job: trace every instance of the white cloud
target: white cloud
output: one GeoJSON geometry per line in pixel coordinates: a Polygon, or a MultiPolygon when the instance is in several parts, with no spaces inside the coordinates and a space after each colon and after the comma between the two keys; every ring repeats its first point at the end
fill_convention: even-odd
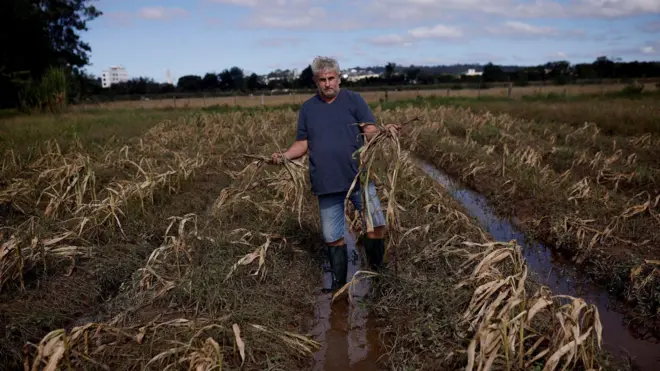
{"type": "Polygon", "coordinates": [[[537,0],[531,1],[521,0],[382,0],[368,0],[364,6],[365,10],[376,12],[378,16],[400,21],[404,20],[413,23],[428,20],[436,20],[451,14],[468,17],[479,14],[521,19],[586,17],[605,18],[635,16],[635,15],[660,13],[660,1],[656,0],[537,0]]]}
{"type": "Polygon", "coordinates": [[[260,46],[265,47],[273,47],[294,46],[299,45],[302,41],[302,39],[297,37],[275,37],[271,38],[268,38],[260,40],[256,43],[260,46]]]}
{"type": "Polygon", "coordinates": [[[660,1],[656,0],[570,0],[568,10],[576,16],[611,17],[620,17],[638,15],[643,14],[660,13],[660,1]]]}
{"type": "Polygon", "coordinates": [[[138,17],[146,19],[159,20],[170,19],[178,17],[186,17],[189,13],[185,9],[173,7],[172,8],[164,7],[147,7],[141,8],[138,12],[138,17]]]}
{"type": "Polygon", "coordinates": [[[376,36],[367,40],[369,42],[374,45],[385,46],[389,46],[402,45],[409,42],[410,38],[406,37],[405,35],[391,34],[376,36]]]}
{"type": "Polygon", "coordinates": [[[531,24],[518,21],[508,21],[498,27],[485,27],[486,31],[493,34],[507,35],[520,36],[556,36],[560,33],[556,28],[552,27],[535,26],[531,24]]]}
{"type": "Polygon", "coordinates": [[[659,54],[658,51],[659,50],[656,50],[654,46],[644,46],[640,48],[641,53],[647,55],[655,55],[659,54]]]}
{"type": "Polygon", "coordinates": [[[565,52],[559,51],[557,52],[551,53],[547,55],[547,58],[554,59],[567,59],[568,57],[568,56],[565,52]]]}
{"type": "Polygon", "coordinates": [[[421,39],[436,38],[460,38],[463,34],[460,30],[456,28],[439,24],[432,27],[420,27],[407,31],[413,38],[421,39]]]}
{"type": "MultiPolygon", "coordinates": [[[[318,26],[319,24],[327,21],[328,14],[326,8],[319,6],[319,0],[206,0],[213,3],[243,7],[250,9],[250,12],[246,19],[238,20],[240,25],[256,28],[279,29],[312,29],[318,27],[321,29],[325,26],[318,26]]],[[[331,25],[333,29],[337,29],[344,30],[357,28],[359,24],[355,21],[348,20],[344,17],[331,25]]]]}
{"type": "Polygon", "coordinates": [[[428,26],[419,27],[408,30],[406,34],[388,34],[376,36],[368,39],[366,41],[373,45],[382,46],[400,46],[409,47],[414,46],[416,41],[420,40],[437,39],[456,39],[463,36],[463,32],[459,28],[438,24],[430,27],[428,26]]]}

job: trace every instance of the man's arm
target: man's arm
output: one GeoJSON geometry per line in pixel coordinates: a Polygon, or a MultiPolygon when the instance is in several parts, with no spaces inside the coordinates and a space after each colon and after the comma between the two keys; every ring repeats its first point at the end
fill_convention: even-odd
{"type": "Polygon", "coordinates": [[[308,143],[307,138],[303,140],[297,140],[292,144],[290,148],[283,153],[283,156],[290,160],[295,160],[301,157],[307,153],[308,147],[308,143]]]}
{"type": "Polygon", "coordinates": [[[359,93],[355,93],[356,97],[356,103],[357,107],[356,114],[358,122],[362,124],[362,130],[368,142],[378,133],[378,129],[375,124],[376,120],[374,115],[371,109],[367,103],[364,99],[359,93]]]}
{"type": "MultiPolygon", "coordinates": [[[[289,160],[294,160],[299,158],[306,154],[308,149],[308,147],[306,117],[304,109],[302,107],[299,113],[297,130],[296,137],[296,141],[284,152],[281,155],[282,156],[289,160]]],[[[280,159],[280,154],[276,152],[272,154],[272,162],[276,164],[282,163],[280,162],[284,159],[280,159]]]]}

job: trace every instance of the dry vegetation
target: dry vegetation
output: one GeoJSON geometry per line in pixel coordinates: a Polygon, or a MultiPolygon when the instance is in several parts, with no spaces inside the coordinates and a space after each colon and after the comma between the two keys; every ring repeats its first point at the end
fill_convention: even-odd
{"type": "Polygon", "coordinates": [[[647,320],[657,320],[660,307],[657,292],[658,279],[657,260],[660,243],[660,168],[658,164],[660,142],[657,125],[660,119],[657,102],[647,100],[633,101],[625,99],[597,103],[587,102],[572,105],[577,116],[591,104],[597,104],[603,115],[613,112],[627,112],[630,121],[636,117],[643,117],[642,122],[655,122],[656,127],[640,127],[616,126],[614,120],[565,124],[553,121],[521,119],[511,115],[480,112],[467,108],[441,107],[417,111],[402,111],[392,116],[394,121],[413,115],[422,115],[424,123],[414,127],[404,139],[404,144],[423,158],[448,172],[491,199],[503,214],[517,217],[524,229],[569,254],[575,262],[585,265],[592,276],[602,281],[614,292],[634,306],[636,314],[647,320]],[[607,133],[600,129],[607,126],[607,133]]]}
{"type": "MultiPolygon", "coordinates": [[[[531,95],[546,94],[557,94],[571,96],[577,96],[585,94],[599,94],[619,91],[627,85],[624,84],[605,84],[601,85],[575,85],[559,86],[555,85],[545,86],[512,87],[509,96],[509,88],[471,89],[429,89],[390,91],[386,93],[382,91],[369,91],[360,93],[369,103],[376,103],[383,100],[394,101],[408,100],[418,97],[438,96],[460,98],[489,97],[510,97],[516,99],[531,95]]],[[[94,104],[82,104],[76,107],[82,111],[94,109],[141,108],[200,108],[218,106],[243,107],[258,107],[262,105],[262,95],[257,94],[250,96],[237,96],[143,100],[110,102],[94,104]]],[[[311,96],[311,94],[297,94],[263,95],[263,105],[270,106],[276,106],[290,104],[299,104],[311,96]]],[[[652,91],[656,90],[653,84],[645,84],[645,91],[652,91]]]]}
{"type": "MultiPolygon", "coordinates": [[[[0,319],[9,325],[1,329],[0,363],[26,368],[117,369],[309,369],[309,355],[320,345],[305,335],[313,325],[314,302],[321,283],[320,233],[316,203],[308,189],[306,160],[277,167],[265,164],[263,156],[288,145],[294,136],[296,112],[291,109],[265,112],[196,113],[159,122],[137,137],[92,147],[81,141],[64,147],[55,139],[20,155],[7,150],[4,155],[0,193],[0,319]]],[[[379,143],[368,151],[366,161],[372,165],[390,226],[389,257],[395,265],[376,282],[372,305],[382,322],[387,366],[393,369],[510,369],[609,368],[600,352],[601,328],[597,310],[578,298],[558,297],[527,279],[527,269],[517,244],[506,241],[493,242],[434,181],[421,173],[408,155],[397,150],[395,135],[383,134],[379,143]]],[[[479,117],[466,112],[446,108],[433,110],[378,111],[377,116],[387,122],[406,122],[415,117],[422,119],[406,125],[416,127],[403,142],[429,156],[435,145],[455,145],[464,157],[478,153],[447,130],[442,117],[465,118],[455,124],[478,128],[479,117]]],[[[502,168],[507,176],[539,162],[529,150],[526,157],[515,156],[502,168]]],[[[616,227],[609,237],[627,238],[616,227]]],[[[650,214],[651,205],[636,215],[650,214]]]]}

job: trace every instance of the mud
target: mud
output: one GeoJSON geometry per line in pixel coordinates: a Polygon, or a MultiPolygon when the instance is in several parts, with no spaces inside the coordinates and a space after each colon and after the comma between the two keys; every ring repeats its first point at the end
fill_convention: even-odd
{"type": "MultiPolygon", "coordinates": [[[[329,370],[370,371],[381,370],[378,365],[381,353],[379,333],[374,316],[361,303],[370,290],[370,283],[368,279],[364,279],[355,284],[351,293],[353,302],[349,302],[348,296],[344,296],[337,299],[332,303],[332,294],[319,294],[316,306],[316,324],[312,332],[314,339],[322,344],[320,350],[314,354],[313,371],[329,370]]],[[[356,248],[355,238],[347,231],[345,235],[348,251],[348,281],[361,267],[362,259],[356,248]]],[[[323,275],[323,288],[331,287],[331,274],[328,266],[323,275]]]]}
{"type": "Polygon", "coordinates": [[[485,197],[461,185],[446,174],[424,161],[417,160],[422,170],[442,185],[465,208],[469,215],[477,219],[486,232],[499,241],[507,241],[514,240],[521,246],[533,279],[538,283],[548,286],[555,295],[569,295],[582,298],[589,304],[594,304],[598,308],[603,328],[603,348],[614,356],[623,359],[628,359],[640,370],[660,370],[660,343],[658,339],[650,338],[631,323],[631,319],[626,317],[621,310],[622,304],[615,299],[568,261],[546,246],[528,238],[510,221],[500,218],[492,211],[485,197]]]}

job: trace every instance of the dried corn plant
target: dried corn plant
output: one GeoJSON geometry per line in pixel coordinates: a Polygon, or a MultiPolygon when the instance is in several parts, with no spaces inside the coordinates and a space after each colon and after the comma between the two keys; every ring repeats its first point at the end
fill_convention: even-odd
{"type": "Polygon", "coordinates": [[[543,370],[555,370],[559,365],[595,369],[595,355],[602,342],[602,328],[596,307],[588,305],[581,299],[561,295],[553,297],[547,287],[542,287],[530,298],[526,292],[527,268],[519,246],[514,243],[493,242],[483,244],[464,242],[468,249],[478,248],[478,252],[462,249],[447,250],[448,254],[462,254],[466,259],[460,270],[472,269],[469,275],[457,287],[470,286],[475,287],[471,300],[463,316],[474,336],[467,349],[467,361],[466,370],[513,369],[529,369],[537,365],[543,365],[543,370]],[[557,304],[562,299],[569,299],[565,305],[557,304]]]}
{"type": "MultiPolygon", "coordinates": [[[[278,235],[270,235],[261,233],[257,235],[265,238],[265,242],[257,247],[251,252],[244,256],[235,263],[225,277],[225,281],[231,278],[239,268],[241,266],[246,266],[258,259],[257,269],[249,275],[255,276],[260,274],[260,279],[263,280],[267,274],[266,259],[269,248],[273,242],[277,243],[286,244],[286,239],[285,239],[278,235]]],[[[238,243],[245,244],[249,246],[253,245],[248,241],[254,234],[248,230],[241,238],[239,241],[235,241],[234,243],[238,243]]]]}
{"type": "MultiPolygon", "coordinates": [[[[360,217],[365,229],[363,233],[370,233],[375,230],[369,215],[373,212],[369,198],[379,196],[369,194],[369,183],[379,184],[373,164],[379,154],[388,160],[390,165],[386,171],[387,187],[383,187],[383,194],[387,204],[385,212],[386,226],[388,236],[385,251],[385,259],[389,259],[396,252],[392,250],[395,246],[394,241],[398,238],[401,228],[398,215],[400,207],[397,203],[395,196],[397,192],[397,180],[402,164],[406,159],[402,153],[401,146],[397,129],[376,123],[377,132],[370,138],[366,138],[363,146],[354,154],[358,161],[358,171],[346,195],[344,202],[345,218],[350,225],[355,225],[354,214],[351,210],[350,196],[359,184],[363,208],[360,217]]],[[[404,126],[418,120],[417,116],[401,124],[404,126]]],[[[397,270],[396,259],[394,259],[395,267],[395,274],[397,270]]],[[[361,128],[367,124],[358,123],[361,128]]]]}
{"type": "Polygon", "coordinates": [[[230,367],[240,367],[249,361],[248,355],[252,348],[243,331],[247,330],[250,339],[265,337],[280,344],[296,355],[307,357],[320,348],[320,344],[306,336],[289,331],[280,331],[256,323],[248,323],[241,328],[238,323],[230,323],[230,315],[212,320],[205,318],[190,319],[178,318],[160,322],[153,321],[128,327],[118,327],[103,323],[89,323],[69,330],[59,329],[52,331],[42,338],[38,344],[26,343],[24,364],[27,369],[35,370],[78,369],[92,366],[108,370],[125,362],[122,358],[136,351],[141,351],[149,357],[143,367],[147,369],[170,370],[186,365],[187,369],[204,370],[220,369],[225,362],[230,367]]]}
{"type": "Polygon", "coordinates": [[[171,221],[166,229],[163,243],[151,253],[144,267],[139,269],[137,273],[139,277],[138,288],[139,286],[138,294],[144,291],[155,292],[151,300],[155,300],[176,286],[184,277],[192,262],[193,247],[188,240],[195,239],[203,239],[198,235],[197,220],[197,215],[193,214],[188,214],[181,217],[171,217],[167,219],[171,221]],[[177,234],[175,235],[170,234],[170,230],[178,223],[177,234]],[[186,225],[190,222],[192,230],[186,233],[186,225]]]}
{"type": "Polygon", "coordinates": [[[262,212],[274,214],[276,220],[281,218],[286,211],[296,212],[299,225],[302,226],[303,201],[307,195],[306,177],[307,173],[306,156],[296,161],[286,160],[280,168],[273,172],[265,170],[266,166],[270,161],[268,157],[256,155],[243,155],[243,157],[253,160],[240,171],[227,171],[228,175],[235,180],[233,185],[224,189],[214,203],[213,210],[216,215],[230,215],[237,210],[241,203],[248,203],[251,207],[255,207],[262,212]],[[255,203],[248,194],[259,190],[268,190],[271,196],[268,202],[255,203]]]}
{"type": "Polygon", "coordinates": [[[4,241],[0,232],[0,290],[10,282],[19,281],[21,290],[25,290],[23,276],[29,271],[40,265],[44,272],[47,268],[47,262],[52,259],[69,260],[72,262],[69,269],[68,275],[75,265],[76,257],[81,256],[89,256],[91,253],[91,247],[73,244],[75,235],[71,232],[65,232],[49,238],[40,238],[34,234],[31,238],[28,235],[20,236],[25,233],[16,232],[10,235],[6,241],[4,241]]]}

